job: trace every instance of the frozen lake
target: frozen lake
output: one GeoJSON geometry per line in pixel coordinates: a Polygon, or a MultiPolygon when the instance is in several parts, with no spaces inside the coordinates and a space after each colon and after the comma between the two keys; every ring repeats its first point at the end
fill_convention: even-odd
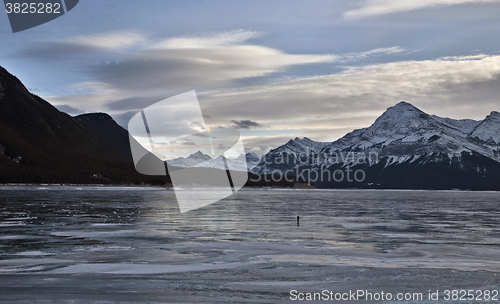
{"type": "Polygon", "coordinates": [[[444,290],[499,290],[500,266],[500,192],[424,191],[312,190],[243,190],[218,203],[183,214],[179,213],[173,192],[158,188],[45,187],[0,187],[0,303],[291,303],[290,291],[310,293],[328,290],[341,293],[356,290],[391,293],[420,292],[427,296],[428,291],[439,291],[439,301],[416,301],[420,303],[451,303],[444,300],[444,290]],[[300,226],[295,225],[298,213],[301,217],[300,226]]]}

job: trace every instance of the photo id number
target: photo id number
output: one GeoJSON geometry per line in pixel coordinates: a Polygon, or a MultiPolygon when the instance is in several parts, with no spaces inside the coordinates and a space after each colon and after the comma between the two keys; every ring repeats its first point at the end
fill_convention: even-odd
{"type": "Polygon", "coordinates": [[[9,14],[13,13],[16,14],[60,14],[61,12],[61,4],[59,3],[19,3],[6,3],[6,12],[9,14]]]}

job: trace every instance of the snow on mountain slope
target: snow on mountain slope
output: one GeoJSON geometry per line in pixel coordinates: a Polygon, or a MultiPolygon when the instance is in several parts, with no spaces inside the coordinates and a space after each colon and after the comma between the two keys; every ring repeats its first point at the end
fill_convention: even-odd
{"type": "MultiPolygon", "coordinates": [[[[283,145],[271,150],[261,158],[251,152],[234,159],[226,159],[229,169],[243,171],[250,171],[261,174],[270,173],[274,171],[283,172],[299,165],[302,169],[326,167],[340,163],[344,166],[355,166],[362,158],[370,166],[384,160],[384,168],[396,164],[418,162],[422,164],[431,163],[459,161],[464,153],[472,154],[476,153],[500,163],[500,113],[492,112],[482,122],[469,119],[458,120],[430,115],[422,111],[411,104],[403,101],[389,108],[369,127],[352,131],[336,141],[330,143],[314,141],[306,137],[292,139],[283,145]]],[[[186,158],[180,158],[168,161],[169,164],[180,167],[204,167],[226,169],[222,155],[213,159],[208,155],[198,152],[186,158]]]]}
{"type": "MultiPolygon", "coordinates": [[[[441,155],[447,155],[447,159],[459,159],[463,153],[470,153],[474,152],[500,162],[500,113],[493,112],[481,122],[469,119],[457,120],[430,115],[415,107],[411,104],[403,101],[388,109],[369,127],[352,131],[333,143],[323,143],[315,142],[309,139],[296,139],[267,153],[253,171],[257,173],[268,173],[274,170],[283,171],[297,165],[297,162],[286,165],[276,162],[283,157],[283,152],[307,152],[309,156],[310,167],[329,166],[332,162],[332,155],[341,161],[345,165],[352,166],[363,156],[369,164],[374,164],[382,159],[386,159],[386,166],[410,161],[437,162],[443,159],[441,155]],[[369,153],[376,154],[376,158],[368,158],[369,153]],[[427,156],[422,160],[421,155],[427,156]]],[[[304,166],[303,162],[299,165],[304,166]]]]}
{"type": "Polygon", "coordinates": [[[465,134],[469,134],[480,122],[475,120],[469,119],[457,120],[449,118],[443,118],[435,115],[431,115],[434,119],[446,126],[451,130],[455,130],[458,134],[462,135],[465,134]]]}
{"type": "Polygon", "coordinates": [[[188,156],[187,158],[181,157],[174,159],[165,161],[170,165],[172,166],[183,167],[194,167],[207,161],[213,160],[210,156],[205,154],[200,151],[197,152],[188,156]]]}
{"type": "MultiPolygon", "coordinates": [[[[457,120],[429,115],[410,104],[405,102],[401,102],[396,105],[387,109],[370,127],[353,131],[327,147],[331,151],[369,151],[378,153],[379,157],[394,156],[404,159],[411,155],[419,155],[435,153],[447,154],[451,156],[456,156],[464,152],[474,151],[480,154],[499,161],[494,148],[477,143],[469,138],[472,131],[472,137],[478,137],[485,142],[492,138],[497,139],[500,134],[496,133],[500,130],[500,115],[491,115],[481,122],[468,119],[464,120],[457,120]]],[[[496,146],[498,141],[494,142],[496,146]]]]}
{"type": "Polygon", "coordinates": [[[281,164],[282,169],[286,170],[287,166],[290,162],[289,158],[295,160],[291,162],[296,162],[298,159],[306,157],[309,155],[317,153],[323,150],[329,143],[325,142],[317,142],[305,137],[301,139],[297,137],[295,139],[291,139],[285,144],[275,149],[271,150],[262,157],[259,162],[255,165],[251,171],[256,173],[263,174],[267,174],[272,172],[275,168],[274,165],[268,168],[268,164],[276,161],[276,159],[286,154],[286,164],[281,164]]]}
{"type": "Polygon", "coordinates": [[[474,139],[478,139],[486,143],[493,145],[498,145],[500,142],[500,112],[492,111],[485,119],[475,126],[475,127],[469,135],[469,137],[474,139]]]}
{"type": "MultiPolygon", "coordinates": [[[[179,167],[189,168],[193,167],[214,168],[222,170],[226,170],[223,157],[220,155],[213,159],[208,155],[199,151],[193,154],[192,154],[186,158],[181,157],[171,160],[166,161],[169,165],[179,167]]],[[[243,171],[249,171],[259,162],[260,158],[254,152],[250,152],[245,154],[241,154],[238,158],[234,159],[226,158],[225,161],[227,165],[230,170],[243,171]]]]}
{"type": "Polygon", "coordinates": [[[283,153],[283,152],[299,154],[302,153],[318,152],[322,150],[327,144],[322,142],[317,142],[305,137],[301,139],[297,137],[295,139],[291,139],[285,144],[277,148],[270,151],[276,153],[283,153]]]}
{"type": "Polygon", "coordinates": [[[434,135],[439,134],[441,130],[440,124],[430,116],[408,103],[401,102],[396,105],[387,109],[370,127],[353,131],[327,147],[334,150],[355,149],[365,149],[376,145],[387,146],[396,141],[404,142],[408,143],[430,138],[434,135]]]}
{"type": "Polygon", "coordinates": [[[250,171],[259,163],[261,157],[256,154],[252,151],[251,152],[244,154],[242,154],[235,160],[241,163],[245,161],[246,161],[247,165],[247,170],[250,171]]]}

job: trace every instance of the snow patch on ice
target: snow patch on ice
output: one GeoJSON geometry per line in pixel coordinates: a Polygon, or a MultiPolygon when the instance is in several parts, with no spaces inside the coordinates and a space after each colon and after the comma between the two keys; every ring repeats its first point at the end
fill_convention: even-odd
{"type": "Polygon", "coordinates": [[[204,271],[245,267],[259,263],[260,262],[249,262],[247,263],[232,263],[210,264],[182,265],[145,264],[110,263],[81,264],[68,266],[50,271],[47,273],[56,274],[73,274],[92,273],[115,274],[150,274],[173,273],[200,271],[204,271]]]}

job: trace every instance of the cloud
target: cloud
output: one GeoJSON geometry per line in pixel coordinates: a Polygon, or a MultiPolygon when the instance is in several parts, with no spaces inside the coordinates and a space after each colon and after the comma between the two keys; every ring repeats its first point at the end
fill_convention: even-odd
{"type": "Polygon", "coordinates": [[[107,109],[112,111],[135,110],[143,109],[159,101],[164,99],[166,97],[160,96],[139,96],[135,97],[130,97],[111,102],[104,105],[107,109]]]}
{"type": "MultiPolygon", "coordinates": [[[[404,99],[432,114],[463,118],[481,119],[493,109],[498,109],[500,69],[500,55],[481,54],[472,56],[446,57],[420,61],[416,60],[353,66],[348,66],[376,56],[408,54],[410,50],[397,46],[340,54],[289,54],[273,48],[245,43],[261,34],[255,32],[238,30],[204,35],[171,38],[159,43],[147,43],[118,61],[99,64],[89,69],[94,81],[77,84],[73,88],[80,93],[74,95],[49,97],[49,102],[94,111],[110,111],[121,125],[126,125],[129,118],[139,110],[170,96],[196,88],[207,126],[212,127],[228,125],[241,129],[242,135],[259,149],[279,144],[280,139],[296,136],[308,136],[319,141],[331,141],[354,129],[368,126],[388,107],[404,99]],[[342,71],[329,75],[297,78],[271,82],[261,85],[239,87],[238,80],[272,75],[298,65],[323,64],[343,64],[342,71]]],[[[191,130],[177,124],[169,126],[169,130],[180,134],[191,130]]]]}
{"type": "Polygon", "coordinates": [[[234,120],[231,120],[231,124],[232,123],[234,128],[243,129],[249,129],[253,127],[257,127],[262,126],[257,122],[249,120],[242,120],[238,121],[234,120]]]}
{"type": "Polygon", "coordinates": [[[128,124],[130,120],[134,115],[138,113],[138,111],[128,111],[123,113],[115,114],[111,115],[112,117],[117,123],[119,125],[125,129],[128,129],[128,124]]]}
{"type": "Polygon", "coordinates": [[[105,52],[113,52],[144,44],[147,41],[145,36],[135,32],[109,32],[109,33],[90,35],[84,35],[72,38],[44,42],[30,48],[21,51],[16,54],[15,57],[38,58],[51,58],[58,59],[62,56],[68,57],[67,56],[87,54],[93,54],[105,52]]]}
{"type": "Polygon", "coordinates": [[[222,143],[219,143],[219,145],[217,147],[218,150],[224,150],[222,151],[228,150],[232,147],[228,146],[227,146],[222,143]]]}
{"type": "Polygon", "coordinates": [[[274,73],[282,72],[293,66],[328,63],[345,63],[385,54],[391,55],[406,52],[406,49],[399,47],[380,48],[364,52],[340,54],[288,54],[272,48],[256,45],[214,45],[212,46],[192,46],[188,48],[153,48],[142,50],[119,62],[114,62],[100,65],[93,68],[93,75],[100,78],[100,80],[120,89],[158,91],[158,89],[183,91],[195,88],[201,89],[227,87],[241,79],[267,76],[274,73]]]}
{"type": "MultiPolygon", "coordinates": [[[[396,46],[365,51],[340,54],[288,54],[276,49],[257,45],[244,44],[247,40],[260,36],[258,32],[238,30],[228,32],[210,33],[206,35],[179,37],[168,39],[160,43],[143,43],[139,49],[133,50],[119,61],[105,62],[86,68],[95,81],[76,84],[72,87],[77,93],[72,95],[47,97],[53,104],[67,104],[93,111],[104,111],[114,113],[126,111],[136,111],[162,99],[194,89],[198,91],[218,89],[238,85],[238,80],[267,76],[284,71],[294,66],[303,65],[333,63],[350,63],[376,56],[408,53],[406,49],[396,46]]],[[[94,48],[102,44],[102,39],[98,39],[93,47],[88,35],[64,42],[74,46],[79,43],[94,48]]],[[[129,34],[108,37],[112,39],[124,38],[123,44],[114,42],[110,45],[128,45],[125,41],[137,42],[146,39],[129,34]]]]}
{"type": "MultiPolygon", "coordinates": [[[[472,56],[446,57],[420,61],[405,61],[359,66],[346,67],[344,71],[329,75],[296,79],[256,86],[201,92],[198,96],[204,113],[209,113],[211,118],[205,121],[209,127],[231,125],[241,128],[245,143],[250,149],[254,148],[261,152],[284,142],[286,138],[307,136],[315,140],[324,141],[332,141],[357,128],[367,127],[387,108],[402,100],[410,102],[428,113],[448,117],[482,119],[490,112],[499,108],[500,55],[479,54],[472,56]]],[[[136,100],[124,98],[127,91],[117,89],[105,83],[92,82],[78,87],[96,91],[73,97],[59,97],[60,103],[78,107],[94,101],[96,107],[105,105],[108,109],[113,105],[118,113],[124,109],[134,108],[134,105],[145,106],[160,99],[143,97],[136,100]],[[115,103],[109,103],[115,98],[121,98],[115,103]]],[[[126,126],[127,122],[137,110],[128,110],[122,115],[112,115],[122,126],[126,126]]],[[[180,126],[171,125],[172,131],[180,126]]]]}
{"type": "Polygon", "coordinates": [[[366,59],[373,56],[385,55],[402,54],[408,54],[412,52],[408,50],[399,46],[392,46],[394,47],[383,48],[379,48],[363,52],[348,53],[339,55],[337,54],[338,62],[347,62],[345,63],[366,59]]]}
{"type": "Polygon", "coordinates": [[[114,101],[127,98],[122,94],[126,94],[126,92],[122,92],[103,82],[81,82],[70,87],[78,93],[72,95],[44,96],[45,99],[55,106],[66,104],[76,108],[80,108],[90,112],[107,111],[106,104],[111,101],[114,101]]]}
{"type": "Polygon", "coordinates": [[[65,43],[87,48],[95,49],[108,50],[118,50],[134,46],[145,42],[146,38],[142,35],[138,33],[134,32],[112,32],[104,34],[88,35],[80,36],[75,38],[66,40],[65,43]]]}
{"type": "MultiPolygon", "coordinates": [[[[258,45],[244,44],[250,39],[258,37],[258,32],[233,31],[197,36],[171,38],[156,44],[148,43],[133,51],[119,61],[100,64],[89,69],[94,80],[73,86],[78,95],[48,97],[49,102],[94,111],[110,111],[120,124],[126,126],[129,118],[139,110],[170,96],[196,88],[207,126],[212,127],[228,125],[238,128],[251,147],[261,151],[280,144],[285,138],[307,136],[319,141],[331,141],[356,128],[368,127],[386,108],[402,100],[410,102],[431,114],[461,118],[481,119],[492,110],[498,108],[500,69],[500,55],[481,54],[472,56],[446,57],[419,61],[415,60],[363,65],[358,62],[377,56],[408,54],[410,50],[397,46],[340,54],[289,54],[276,49],[258,45]],[[297,78],[271,82],[262,85],[246,86],[242,87],[238,80],[272,75],[298,65],[341,63],[343,70],[330,75],[297,78]]],[[[191,130],[176,124],[168,126],[169,131],[181,134],[191,130]]]]}
{"type": "Polygon", "coordinates": [[[178,37],[167,39],[152,46],[153,48],[166,49],[202,48],[239,44],[251,39],[260,37],[263,34],[253,31],[246,31],[241,29],[239,30],[221,32],[215,32],[203,35],[193,36],[178,37]]]}
{"type": "Polygon", "coordinates": [[[64,112],[71,115],[77,115],[86,113],[86,111],[84,110],[73,107],[67,104],[63,104],[61,105],[57,105],[55,106],[59,111],[64,112]]]}
{"type": "MultiPolygon", "coordinates": [[[[217,119],[212,122],[220,126],[223,122],[241,119],[256,120],[261,124],[266,126],[263,130],[278,134],[291,134],[287,131],[297,130],[295,134],[310,136],[316,140],[331,141],[354,129],[369,126],[386,108],[404,100],[412,103],[428,113],[448,117],[482,119],[491,111],[499,108],[500,55],[484,55],[447,57],[421,61],[406,61],[369,65],[361,67],[349,67],[344,71],[336,74],[298,79],[271,84],[236,89],[207,92],[200,96],[204,108],[211,113],[217,113],[217,119]]],[[[258,149],[263,147],[256,142],[261,138],[270,144],[274,139],[273,135],[265,140],[260,129],[245,134],[258,149]]]]}
{"type": "Polygon", "coordinates": [[[361,7],[353,10],[348,11],[343,14],[343,17],[348,18],[359,18],[379,15],[402,12],[420,9],[455,5],[462,4],[470,4],[483,3],[500,2],[497,0],[403,0],[405,1],[397,0],[366,0],[362,2],[361,7]]]}
{"type": "Polygon", "coordinates": [[[182,138],[179,140],[177,141],[180,141],[182,145],[192,146],[196,146],[198,144],[193,141],[187,138],[182,138]]]}
{"type": "Polygon", "coordinates": [[[213,88],[228,86],[240,79],[265,76],[270,74],[284,71],[291,66],[341,61],[339,57],[331,55],[297,55],[287,54],[272,48],[254,45],[231,45],[208,48],[167,49],[150,49],[141,51],[122,61],[103,64],[93,68],[92,73],[95,77],[119,89],[136,90],[161,90],[166,91],[213,88]]]}

